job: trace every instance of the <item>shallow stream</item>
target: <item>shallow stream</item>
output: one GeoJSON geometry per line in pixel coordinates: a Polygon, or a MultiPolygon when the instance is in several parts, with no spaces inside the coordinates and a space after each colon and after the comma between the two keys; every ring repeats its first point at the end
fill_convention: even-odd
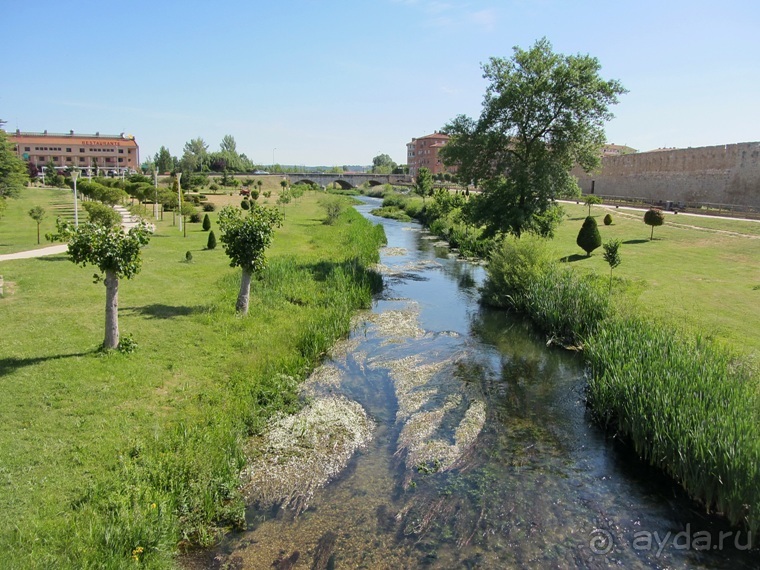
{"type": "Polygon", "coordinates": [[[752,549],[747,533],[733,530],[685,497],[675,484],[639,462],[622,444],[593,424],[584,406],[584,367],[580,356],[547,346],[522,320],[479,306],[477,288],[484,278],[484,268],[458,259],[417,224],[376,218],[368,213],[379,201],[366,198],[359,211],[385,227],[389,245],[380,254],[386,289],[370,311],[358,320],[350,338],[340,344],[306,389],[313,395],[342,395],[360,404],[374,421],[372,440],[351,458],[347,468],[325,487],[318,489],[300,514],[289,508],[249,508],[247,531],[230,535],[218,549],[189,565],[222,568],[400,569],[405,568],[722,568],[734,570],[760,567],[760,551],[752,549]]]}

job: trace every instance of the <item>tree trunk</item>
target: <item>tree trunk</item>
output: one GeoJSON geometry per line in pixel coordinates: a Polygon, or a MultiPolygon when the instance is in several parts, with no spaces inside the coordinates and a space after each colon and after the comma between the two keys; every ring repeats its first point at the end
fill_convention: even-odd
{"type": "Polygon", "coordinates": [[[244,315],[247,315],[249,306],[250,291],[250,287],[252,274],[250,270],[243,269],[242,274],[240,290],[236,305],[236,311],[244,315]]]}
{"type": "Polygon", "coordinates": [[[650,238],[650,242],[653,238],[653,233],[654,225],[652,225],[651,227],[650,238]]]}
{"type": "Polygon", "coordinates": [[[106,287],[106,304],[105,327],[105,337],[103,345],[105,349],[114,349],[118,347],[119,341],[118,312],[118,293],[119,279],[115,272],[111,270],[107,270],[104,282],[106,287]]]}

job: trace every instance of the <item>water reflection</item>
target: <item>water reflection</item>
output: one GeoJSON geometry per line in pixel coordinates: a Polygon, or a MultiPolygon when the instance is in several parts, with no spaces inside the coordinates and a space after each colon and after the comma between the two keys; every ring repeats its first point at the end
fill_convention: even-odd
{"type": "MultiPolygon", "coordinates": [[[[626,448],[599,430],[588,417],[584,403],[584,367],[578,355],[548,349],[524,321],[479,306],[477,288],[484,278],[483,267],[456,260],[414,224],[383,220],[389,242],[381,260],[386,269],[386,289],[369,316],[358,325],[344,351],[327,364],[336,368],[338,383],[314,388],[344,395],[360,403],[378,424],[372,443],[353,458],[347,470],[314,497],[309,508],[296,518],[291,510],[249,508],[247,532],[230,536],[220,549],[188,565],[251,568],[758,568],[758,551],[746,551],[746,534],[736,544],[731,534],[718,549],[719,532],[729,532],[718,519],[707,517],[670,481],[638,462],[626,448]],[[701,531],[701,543],[693,539],[701,531]]],[[[359,207],[369,217],[370,205],[359,207]]]]}

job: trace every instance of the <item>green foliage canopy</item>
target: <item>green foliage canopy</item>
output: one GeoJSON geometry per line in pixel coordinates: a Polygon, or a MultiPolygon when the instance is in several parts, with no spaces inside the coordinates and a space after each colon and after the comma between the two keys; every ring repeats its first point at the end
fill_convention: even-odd
{"type": "Polygon", "coordinates": [[[0,128],[0,201],[5,198],[10,197],[17,197],[22,189],[27,183],[29,179],[26,165],[23,160],[17,157],[12,144],[8,141],[6,133],[0,128]]]}
{"type": "Polygon", "coordinates": [[[590,216],[587,216],[580,230],[576,240],[577,245],[580,247],[590,256],[592,251],[598,248],[602,243],[601,236],[598,230],[597,224],[594,218],[590,216]]]}
{"type": "Polygon", "coordinates": [[[558,217],[553,211],[557,197],[578,195],[579,189],[570,171],[576,164],[588,171],[600,164],[599,148],[605,141],[603,124],[613,116],[608,109],[625,90],[617,80],[604,81],[599,75],[600,65],[597,59],[587,55],[565,55],[553,53],[550,42],[543,38],[526,51],[515,46],[511,59],[493,58],[483,68],[485,78],[491,82],[485,94],[481,116],[477,121],[464,115],[458,116],[442,129],[452,138],[440,152],[445,164],[458,166],[458,179],[480,186],[483,192],[475,200],[473,212],[488,234],[510,233],[518,236],[525,231],[532,231],[549,236],[558,217]]]}
{"type": "Polygon", "coordinates": [[[230,257],[230,266],[239,267],[251,272],[258,272],[266,266],[265,251],[271,243],[275,228],[280,226],[282,222],[282,215],[278,210],[261,206],[255,202],[250,205],[249,215],[243,216],[242,210],[231,206],[226,206],[219,212],[218,223],[221,234],[220,238],[226,254],[230,257]]]}

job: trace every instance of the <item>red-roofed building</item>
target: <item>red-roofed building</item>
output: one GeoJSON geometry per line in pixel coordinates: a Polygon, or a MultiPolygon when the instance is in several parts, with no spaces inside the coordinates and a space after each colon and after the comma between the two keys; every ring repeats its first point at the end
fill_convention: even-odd
{"type": "Polygon", "coordinates": [[[59,168],[76,167],[83,169],[91,168],[94,174],[98,171],[119,173],[139,170],[139,148],[133,136],[127,135],[75,134],[73,130],[67,134],[22,132],[18,130],[14,133],[8,133],[9,142],[14,143],[17,156],[36,165],[40,169],[51,161],[59,168]]]}
{"type": "Polygon", "coordinates": [[[416,176],[420,168],[424,167],[429,169],[433,175],[448,172],[452,173],[456,172],[456,167],[452,167],[446,168],[438,155],[441,148],[445,146],[449,139],[449,136],[438,132],[418,138],[413,138],[411,142],[407,144],[407,164],[409,169],[409,173],[412,177],[416,176]]]}

